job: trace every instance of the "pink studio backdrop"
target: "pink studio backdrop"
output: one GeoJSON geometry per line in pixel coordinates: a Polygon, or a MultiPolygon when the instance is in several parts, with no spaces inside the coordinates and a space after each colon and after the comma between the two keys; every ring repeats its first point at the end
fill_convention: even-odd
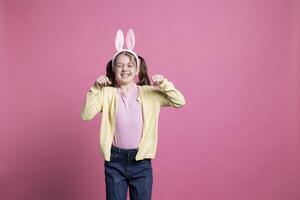
{"type": "Polygon", "coordinates": [[[134,28],[136,39],[136,51],[146,59],[150,76],[157,73],[164,75],[185,95],[187,104],[181,109],[163,108],[160,117],[157,157],[153,161],[153,199],[192,200],[300,200],[300,161],[299,129],[300,109],[299,105],[300,3],[295,0],[232,0],[140,1],[60,0],[52,1],[26,0],[1,0],[0,9],[1,116],[0,161],[0,200],[88,200],[105,199],[104,162],[99,150],[99,140],[100,114],[89,122],[82,121],[79,114],[81,105],[89,88],[96,78],[105,73],[105,65],[115,52],[114,41],[116,30],[121,27],[124,31],[134,28]]]}

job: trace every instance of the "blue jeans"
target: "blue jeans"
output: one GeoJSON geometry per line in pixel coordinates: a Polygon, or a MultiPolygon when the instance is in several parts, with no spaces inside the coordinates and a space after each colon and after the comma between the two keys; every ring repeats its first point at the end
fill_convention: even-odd
{"type": "Polygon", "coordinates": [[[149,158],[137,161],[135,159],[136,154],[138,150],[136,149],[121,149],[116,147],[112,145],[111,152],[111,157],[110,161],[104,161],[105,174],[106,194],[106,200],[127,200],[127,191],[129,186],[130,200],[151,200],[152,186],[153,181],[152,166],[151,159],[149,158]]]}

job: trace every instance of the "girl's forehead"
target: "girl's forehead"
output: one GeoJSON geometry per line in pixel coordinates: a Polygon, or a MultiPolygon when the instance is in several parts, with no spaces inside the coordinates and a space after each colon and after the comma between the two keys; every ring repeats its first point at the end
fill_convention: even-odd
{"type": "Polygon", "coordinates": [[[129,63],[133,63],[128,56],[124,55],[120,55],[120,57],[119,55],[116,61],[116,63],[126,63],[124,64],[129,63]]]}
{"type": "Polygon", "coordinates": [[[120,61],[116,62],[116,64],[133,64],[133,62],[129,61],[131,62],[118,62],[120,61]]]}

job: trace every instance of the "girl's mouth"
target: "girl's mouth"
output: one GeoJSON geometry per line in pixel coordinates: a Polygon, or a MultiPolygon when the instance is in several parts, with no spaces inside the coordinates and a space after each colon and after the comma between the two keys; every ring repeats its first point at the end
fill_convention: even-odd
{"type": "Polygon", "coordinates": [[[125,77],[125,78],[131,75],[127,74],[121,74],[121,77],[125,77]]]}

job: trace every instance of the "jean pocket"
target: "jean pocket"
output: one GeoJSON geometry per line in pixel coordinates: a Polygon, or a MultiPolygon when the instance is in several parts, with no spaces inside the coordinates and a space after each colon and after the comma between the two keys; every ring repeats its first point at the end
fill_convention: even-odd
{"type": "Polygon", "coordinates": [[[151,160],[153,159],[147,158],[142,159],[144,160],[137,161],[141,164],[147,166],[151,168],[152,167],[152,163],[151,160]]]}
{"type": "Polygon", "coordinates": [[[119,156],[120,154],[120,152],[116,151],[111,151],[111,155],[114,156],[119,156]]]}
{"type": "Polygon", "coordinates": [[[119,153],[117,152],[111,152],[110,162],[111,161],[116,161],[118,159],[119,155],[119,153]]]}

